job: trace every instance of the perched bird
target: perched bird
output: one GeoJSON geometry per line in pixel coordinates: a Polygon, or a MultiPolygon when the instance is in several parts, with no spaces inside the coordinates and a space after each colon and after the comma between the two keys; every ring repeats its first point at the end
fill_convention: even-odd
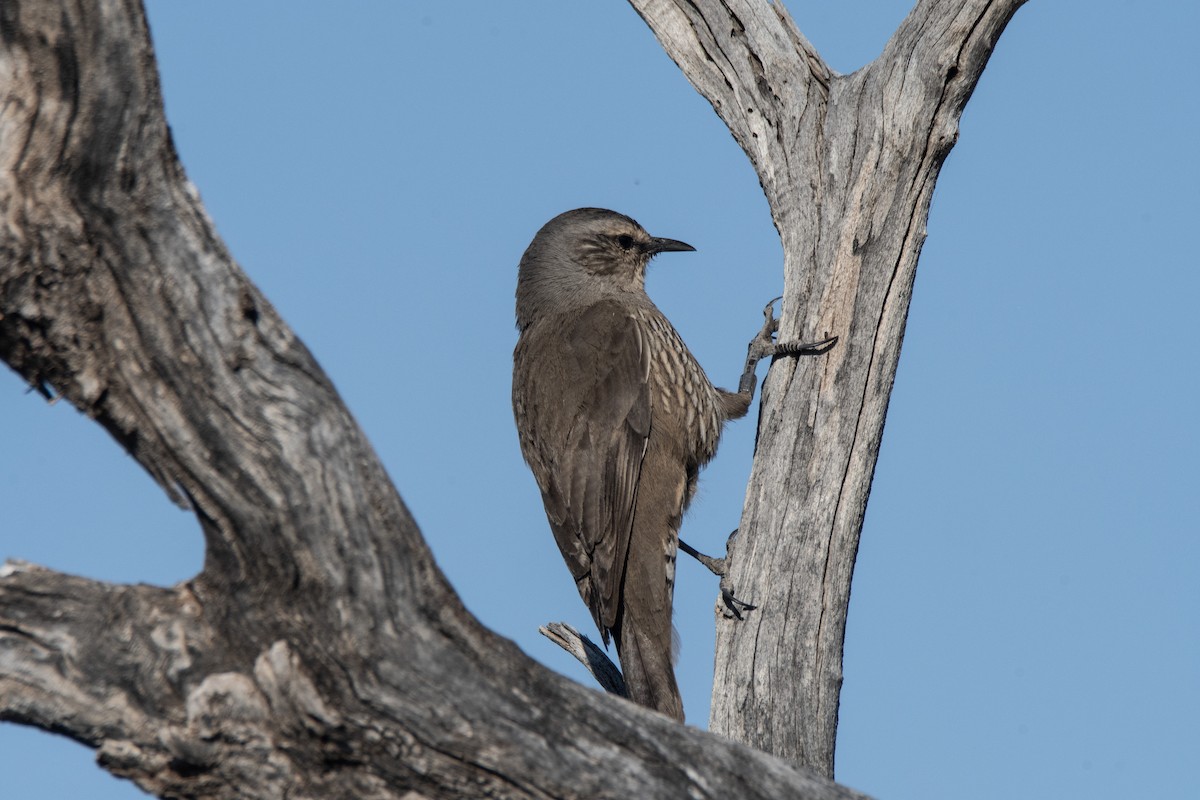
{"type": "Polygon", "coordinates": [[[695,250],[684,242],[650,236],[635,220],[611,210],[584,208],[560,214],[540,229],[520,260],[516,298],[518,341],[514,354],[513,406],[522,452],[537,481],[553,535],[606,644],[614,638],[630,699],[682,721],[683,709],[672,665],[672,602],[678,534],[682,516],[694,494],[699,471],[715,454],[724,421],[746,415],[754,392],[753,365],[737,393],[715,388],[673,327],[645,293],[644,282],[648,261],[658,253],[695,250]]]}

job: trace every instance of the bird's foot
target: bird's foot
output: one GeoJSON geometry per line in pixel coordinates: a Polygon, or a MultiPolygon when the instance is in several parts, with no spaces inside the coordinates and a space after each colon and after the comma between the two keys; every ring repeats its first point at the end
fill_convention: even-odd
{"type": "Polygon", "coordinates": [[[772,299],[764,308],[764,325],[751,344],[751,349],[761,353],[760,357],[788,355],[821,354],[828,351],[838,340],[838,336],[829,336],[819,341],[806,343],[796,342],[780,343],[776,341],[780,320],[774,316],[774,306],[783,296],[772,299]]]}
{"type": "Polygon", "coordinates": [[[777,346],[775,340],[779,325],[779,321],[774,314],[774,304],[781,300],[783,296],[772,299],[763,309],[764,323],[761,329],[750,343],[748,350],[748,362],[752,357],[755,363],[762,358],[774,355],[777,346]]]}
{"type": "Polygon", "coordinates": [[[725,616],[743,619],[742,612],[752,610],[758,607],[739,599],[734,595],[732,584],[728,577],[725,558],[714,558],[699,552],[682,540],[679,540],[679,548],[684,552],[694,558],[720,578],[721,601],[724,607],[720,609],[725,616]]]}
{"type": "Polygon", "coordinates": [[[776,344],[773,355],[779,356],[788,355],[819,355],[829,351],[838,340],[838,336],[830,336],[822,340],[808,343],[794,342],[776,344]]]}
{"type": "Polygon", "coordinates": [[[800,342],[778,343],[776,339],[779,327],[779,319],[774,316],[774,305],[783,298],[778,296],[768,303],[763,309],[764,321],[763,326],[749,345],[743,374],[739,386],[739,392],[752,394],[756,383],[755,370],[759,361],[764,358],[782,356],[819,355],[829,351],[838,340],[838,336],[830,336],[820,341],[804,343],[800,342]]]}
{"type": "Polygon", "coordinates": [[[727,575],[722,575],[719,585],[721,592],[721,600],[724,607],[720,609],[723,616],[734,618],[740,621],[744,619],[742,612],[755,610],[758,606],[741,600],[735,596],[732,584],[727,575]]]}

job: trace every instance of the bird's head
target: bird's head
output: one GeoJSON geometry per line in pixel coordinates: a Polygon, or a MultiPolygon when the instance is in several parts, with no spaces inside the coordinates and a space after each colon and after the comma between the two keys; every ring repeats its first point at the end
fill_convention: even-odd
{"type": "Polygon", "coordinates": [[[606,296],[626,294],[644,295],[645,267],[655,254],[670,251],[691,251],[696,248],[681,241],[650,236],[633,218],[607,209],[582,208],[563,213],[546,223],[538,232],[522,257],[519,268],[517,294],[517,326],[522,329],[542,314],[563,312],[593,303],[606,296]]]}

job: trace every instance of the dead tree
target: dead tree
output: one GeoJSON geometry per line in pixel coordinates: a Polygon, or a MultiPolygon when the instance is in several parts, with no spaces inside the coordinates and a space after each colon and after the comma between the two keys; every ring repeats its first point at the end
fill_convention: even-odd
{"type": "Polygon", "coordinates": [[[741,528],[728,562],[734,586],[761,607],[742,622],[720,620],[711,727],[728,741],[576,685],[533,662],[469,616],[433,562],[424,541],[374,453],[309,352],[233,262],[182,170],[171,143],[143,10],[138,0],[5,1],[0,15],[0,356],[43,395],[67,400],[102,425],[202,527],[207,547],[203,572],[175,588],[105,584],[10,561],[0,572],[0,718],[59,732],[97,749],[102,766],[162,797],[803,797],[858,797],[830,781],[849,582],[934,182],[956,136],[958,119],[1002,30],[1023,0],[920,0],[875,63],[847,77],[832,73],[780,7],[757,0],[633,0],[635,6],[697,89],[709,98],[757,169],[785,247],[783,339],[839,335],[839,346],[821,360],[778,359],[765,383],[756,457],[741,528]]]}

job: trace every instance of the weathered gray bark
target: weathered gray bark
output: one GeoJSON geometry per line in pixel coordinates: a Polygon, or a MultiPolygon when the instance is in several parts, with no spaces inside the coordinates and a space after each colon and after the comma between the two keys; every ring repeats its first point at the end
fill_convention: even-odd
{"type": "Polygon", "coordinates": [[[759,606],[743,623],[719,615],[710,729],[832,777],[845,626],[853,566],[895,371],[933,187],[940,168],[957,137],[958,120],[1005,25],[1024,0],[920,0],[875,62],[848,76],[832,73],[780,5],[750,0],[631,0],[696,89],[709,99],[753,163],[770,204],[786,257],[781,340],[813,341],[831,333],[839,336],[838,346],[822,358],[778,359],[764,384],[757,449],[740,527],[729,554],[730,578],[740,597],[759,606]]]}
{"type": "MultiPolygon", "coordinates": [[[[857,797],[810,771],[580,687],[541,667],[472,619],[450,589],[375,455],[315,361],[230,258],[178,164],[167,129],[143,11],[138,0],[5,2],[0,5],[0,357],[45,395],[63,397],[103,425],[174,499],[195,511],[207,541],[206,564],[197,578],[171,589],[108,585],[13,562],[0,569],[0,718],[55,731],[97,748],[102,765],[159,796],[229,798],[304,797],[857,797]]],[[[777,364],[771,378],[751,496],[780,496],[778,508],[764,516],[753,499],[735,566],[739,590],[766,604],[783,602],[750,575],[768,535],[796,532],[797,519],[821,521],[798,539],[850,557],[828,562],[843,582],[831,582],[792,544],[792,567],[763,575],[818,603],[795,613],[826,613],[825,626],[761,632],[771,649],[754,651],[797,688],[770,696],[799,698],[787,720],[764,718],[761,665],[749,671],[748,715],[718,728],[823,770],[806,725],[789,718],[830,709],[809,699],[810,688],[835,714],[845,592],[933,176],[953,138],[953,123],[1007,13],[972,1],[920,5],[888,50],[922,56],[838,83],[776,9],[746,5],[741,32],[724,4],[640,7],[675,57],[729,121],[761,172],[788,252],[788,339],[813,330],[843,333],[843,343],[828,361],[777,364]],[[943,86],[942,101],[869,120],[836,109],[882,98],[880,86],[918,99],[943,86]],[[968,30],[939,22],[952,4],[978,24],[968,30]],[[926,150],[904,149],[886,124],[929,143],[926,150]],[[687,22],[701,13],[721,29],[687,22]],[[780,745],[792,733],[803,738],[797,749],[780,745]]],[[[743,628],[754,631],[777,612],[763,612],[743,628]]],[[[719,670],[720,686],[735,687],[728,664],[719,670]]],[[[815,724],[832,753],[832,725],[815,724]]],[[[721,658],[730,664],[732,641],[723,633],[721,658]]]]}

